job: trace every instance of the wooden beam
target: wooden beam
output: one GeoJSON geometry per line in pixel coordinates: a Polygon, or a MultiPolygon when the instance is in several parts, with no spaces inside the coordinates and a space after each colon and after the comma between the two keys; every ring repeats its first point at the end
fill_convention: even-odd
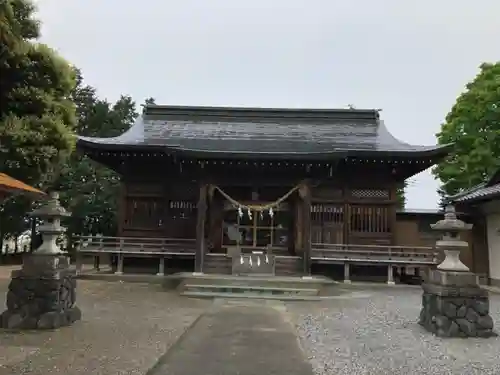
{"type": "Polygon", "coordinates": [[[299,193],[302,199],[302,236],[303,254],[303,271],[305,276],[310,275],[311,271],[311,203],[311,190],[309,182],[304,182],[299,191],[299,193]]]}
{"type": "Polygon", "coordinates": [[[256,185],[263,187],[292,187],[296,185],[297,179],[293,177],[275,178],[263,176],[254,176],[254,174],[252,179],[244,178],[249,175],[243,175],[233,176],[229,175],[223,176],[215,176],[214,179],[219,186],[227,186],[248,187],[252,187],[256,185]]]}
{"type": "Polygon", "coordinates": [[[207,184],[203,183],[200,187],[199,191],[199,195],[197,209],[196,241],[195,264],[195,272],[203,272],[203,266],[205,251],[205,223],[207,208],[207,198],[208,188],[207,184]]]}
{"type": "Polygon", "coordinates": [[[388,219],[389,220],[390,230],[391,240],[390,240],[392,245],[395,245],[396,236],[395,235],[396,228],[397,222],[397,210],[398,206],[397,193],[397,188],[395,184],[394,183],[391,187],[390,195],[391,201],[391,205],[388,214],[390,215],[388,219]]]}

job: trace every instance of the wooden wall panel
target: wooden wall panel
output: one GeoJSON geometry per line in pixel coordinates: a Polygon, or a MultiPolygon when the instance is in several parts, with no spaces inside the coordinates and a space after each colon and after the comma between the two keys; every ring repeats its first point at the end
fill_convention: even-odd
{"type": "Polygon", "coordinates": [[[122,181],[121,203],[119,208],[120,216],[119,232],[121,236],[140,237],[163,237],[163,232],[165,223],[164,214],[164,185],[160,182],[138,182],[127,180],[122,181]]]}
{"type": "Polygon", "coordinates": [[[473,227],[470,238],[470,243],[472,246],[473,262],[473,272],[489,276],[489,265],[488,242],[486,222],[484,216],[479,216],[474,218],[472,222],[474,226],[473,227]]]}

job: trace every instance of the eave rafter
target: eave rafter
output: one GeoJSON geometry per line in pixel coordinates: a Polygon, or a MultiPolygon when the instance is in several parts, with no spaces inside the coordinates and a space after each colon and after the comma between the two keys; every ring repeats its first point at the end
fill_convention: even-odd
{"type": "Polygon", "coordinates": [[[182,155],[156,151],[138,150],[131,151],[121,150],[104,150],[88,149],[83,151],[90,158],[120,173],[130,164],[145,160],[163,165],[177,165],[187,167],[191,170],[196,169],[228,167],[239,168],[268,168],[304,169],[308,171],[314,169],[326,169],[330,175],[343,166],[350,168],[376,167],[387,170],[398,179],[405,179],[430,167],[439,161],[440,157],[422,157],[418,158],[412,157],[345,157],[326,160],[278,160],[234,159],[210,159],[186,157],[182,155]]]}

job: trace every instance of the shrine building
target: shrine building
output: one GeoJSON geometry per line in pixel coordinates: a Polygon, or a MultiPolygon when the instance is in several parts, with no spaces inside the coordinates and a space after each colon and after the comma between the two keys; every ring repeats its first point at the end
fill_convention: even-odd
{"type": "Polygon", "coordinates": [[[118,173],[122,180],[117,237],[99,239],[87,244],[87,251],[106,251],[119,256],[117,272],[123,272],[123,258],[146,257],[159,259],[159,274],[164,274],[170,260],[179,257],[192,263],[192,271],[208,273],[230,273],[233,253],[272,253],[276,258],[276,275],[310,275],[313,264],[381,264],[390,268],[424,265],[434,260],[432,245],[424,246],[418,238],[405,235],[406,231],[417,233],[417,223],[407,224],[411,214],[403,210],[397,195],[405,180],[437,163],[450,153],[452,145],[436,146],[411,145],[396,139],[387,129],[377,109],[270,109],[148,105],[132,127],[120,136],[109,138],[78,137],[77,148],[81,153],[118,173]]]}

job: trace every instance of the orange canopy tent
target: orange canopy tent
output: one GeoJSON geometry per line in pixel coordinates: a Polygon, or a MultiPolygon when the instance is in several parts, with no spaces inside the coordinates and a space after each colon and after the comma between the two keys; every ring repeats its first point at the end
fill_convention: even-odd
{"type": "Polygon", "coordinates": [[[0,173],[0,200],[12,194],[17,193],[26,193],[34,195],[47,195],[43,191],[39,190],[7,175],[3,173],[0,173]]]}

